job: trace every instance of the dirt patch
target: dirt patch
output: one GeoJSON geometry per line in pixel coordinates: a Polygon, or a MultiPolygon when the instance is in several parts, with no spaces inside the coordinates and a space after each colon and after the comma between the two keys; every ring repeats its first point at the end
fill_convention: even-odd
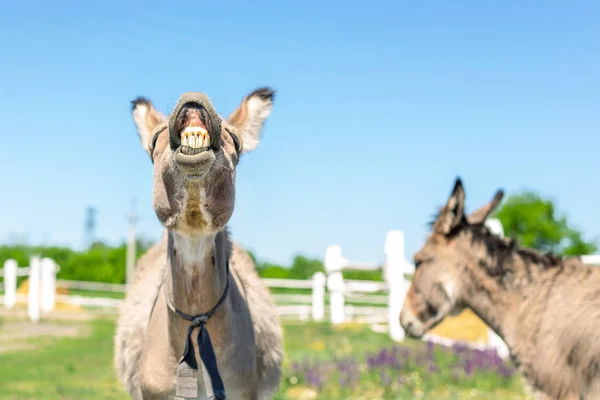
{"type": "Polygon", "coordinates": [[[5,321],[0,332],[0,343],[4,344],[11,341],[26,340],[32,338],[44,336],[61,337],[76,337],[82,335],[83,326],[70,324],[46,322],[37,323],[12,321],[5,321]]]}
{"type": "Polygon", "coordinates": [[[43,315],[40,321],[36,323],[28,320],[25,310],[13,309],[14,310],[0,312],[0,354],[10,352],[25,350],[34,350],[39,346],[43,346],[44,338],[69,337],[87,336],[90,332],[89,324],[84,323],[94,318],[94,314],[82,312],[54,312],[43,315]]]}
{"type": "Polygon", "coordinates": [[[0,354],[10,352],[22,351],[33,350],[36,348],[33,344],[21,343],[12,343],[10,344],[0,344],[0,354]]]}
{"type": "MultiPolygon", "coordinates": [[[[70,310],[54,310],[50,312],[41,314],[41,319],[40,323],[48,322],[67,321],[90,321],[98,317],[106,315],[112,315],[113,313],[94,310],[95,311],[89,310],[81,309],[76,311],[70,310]]],[[[27,314],[27,305],[18,304],[10,310],[0,306],[0,319],[5,321],[8,320],[19,320],[24,321],[28,319],[27,314]]]]}

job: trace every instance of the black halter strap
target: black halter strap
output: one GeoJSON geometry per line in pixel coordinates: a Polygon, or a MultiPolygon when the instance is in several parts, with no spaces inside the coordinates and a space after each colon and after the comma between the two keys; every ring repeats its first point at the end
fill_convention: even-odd
{"type": "MultiPolygon", "coordinates": [[[[208,398],[212,400],[226,400],[226,395],[222,379],[218,370],[216,358],[211,340],[205,324],[214,314],[222,304],[227,296],[229,288],[229,262],[227,262],[226,273],[226,285],[223,294],[216,304],[207,312],[193,316],[182,312],[175,307],[166,295],[165,296],[168,307],[180,317],[185,320],[191,323],[187,332],[185,346],[183,354],[178,363],[178,368],[182,366],[192,368],[190,369],[198,371],[198,364],[196,360],[192,337],[192,333],[195,328],[199,329],[196,342],[198,346],[201,359],[203,366],[204,379],[208,398]],[[207,382],[206,373],[209,377],[207,382]]],[[[197,380],[197,374],[192,378],[197,380]]]]}
{"type": "Polygon", "coordinates": [[[154,133],[151,143],[150,155],[152,162],[154,162],[154,158],[153,155],[156,143],[159,136],[167,127],[167,125],[166,125],[154,133]]]}

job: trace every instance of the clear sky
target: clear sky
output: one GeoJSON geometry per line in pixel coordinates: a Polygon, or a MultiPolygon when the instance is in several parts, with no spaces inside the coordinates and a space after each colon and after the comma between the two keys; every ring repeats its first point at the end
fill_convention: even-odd
{"type": "Polygon", "coordinates": [[[157,238],[162,231],[151,206],[152,164],[142,149],[131,118],[129,101],[140,94],[150,97],[161,111],[169,113],[183,91],[205,91],[223,116],[233,110],[245,94],[264,84],[277,89],[277,98],[259,149],[243,158],[238,168],[236,208],[230,224],[233,237],[265,259],[287,264],[296,253],[322,257],[328,245],[338,243],[347,257],[361,261],[381,261],[385,234],[391,228],[405,231],[408,256],[417,249],[425,236],[430,215],[445,201],[458,174],[464,179],[470,211],[487,201],[500,186],[510,193],[528,187],[557,200],[557,204],[588,237],[600,235],[600,1],[493,2],[471,1],[388,2],[342,1],[264,2],[4,1],[0,13],[0,170],[0,241],[26,234],[30,243],[82,245],[85,207],[92,204],[98,211],[97,237],[113,244],[126,238],[126,218],[132,197],[136,197],[141,220],[137,230],[146,237],[157,238]]]}

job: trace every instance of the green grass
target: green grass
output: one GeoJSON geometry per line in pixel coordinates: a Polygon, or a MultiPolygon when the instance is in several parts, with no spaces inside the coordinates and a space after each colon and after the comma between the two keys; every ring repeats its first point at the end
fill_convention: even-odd
{"type": "Polygon", "coordinates": [[[114,322],[107,320],[99,320],[92,323],[90,336],[78,338],[37,338],[29,341],[37,347],[32,350],[26,350],[0,354],[0,388],[1,398],[7,400],[59,399],[63,400],[72,399],[127,399],[128,397],[116,380],[112,365],[114,322]]]}
{"type": "MultiPolygon", "coordinates": [[[[498,400],[503,399],[525,399],[517,375],[505,381],[490,373],[477,373],[469,378],[452,378],[451,365],[453,356],[441,351],[436,351],[436,361],[442,372],[430,374],[418,365],[410,366],[393,378],[395,383],[402,374],[404,382],[400,389],[396,383],[382,384],[380,370],[368,370],[365,361],[368,354],[376,354],[382,349],[391,349],[394,345],[386,335],[374,333],[365,326],[352,325],[336,328],[326,324],[285,322],[284,333],[286,356],[281,388],[276,400],[325,399],[329,400],[346,399],[467,399],[498,400]],[[334,360],[354,359],[359,367],[360,380],[355,390],[350,390],[339,383],[340,373],[328,371],[334,360]],[[297,363],[319,364],[323,372],[324,384],[320,391],[311,386],[307,378],[297,371],[297,363]]],[[[58,399],[62,400],[79,399],[92,400],[129,398],[116,379],[112,365],[114,320],[104,319],[86,323],[88,335],[74,338],[39,337],[28,341],[36,348],[0,354],[0,398],[9,400],[58,399]]],[[[401,344],[415,353],[426,347],[423,342],[409,340],[401,344]]],[[[0,319],[0,345],[3,325],[0,319]]],[[[4,327],[11,322],[5,321],[4,327]]]]}
{"type": "Polygon", "coordinates": [[[69,289],[69,295],[77,295],[87,297],[101,298],[124,299],[126,294],[123,292],[98,291],[74,289],[69,289]]]}
{"type": "Polygon", "coordinates": [[[385,335],[374,332],[364,325],[353,324],[353,325],[346,324],[339,328],[326,323],[302,322],[286,321],[284,327],[284,340],[286,348],[286,357],[290,360],[300,360],[305,357],[313,357],[325,360],[346,355],[355,356],[360,356],[369,351],[376,351],[384,344],[391,344],[390,339],[385,335]]]}

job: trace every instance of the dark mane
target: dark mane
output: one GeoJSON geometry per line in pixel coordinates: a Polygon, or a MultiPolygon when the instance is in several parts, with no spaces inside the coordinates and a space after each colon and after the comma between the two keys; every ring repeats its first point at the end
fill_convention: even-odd
{"type": "Polygon", "coordinates": [[[511,258],[511,256],[516,255],[522,259],[527,264],[536,264],[541,265],[545,269],[562,266],[566,258],[552,252],[542,252],[536,249],[520,247],[519,243],[513,238],[502,238],[494,234],[483,224],[469,225],[472,232],[474,241],[484,242],[490,254],[494,254],[497,258],[502,263],[511,258]]]}
{"type": "MultiPolygon", "coordinates": [[[[561,267],[565,265],[566,257],[564,257],[552,252],[542,252],[536,249],[521,247],[517,241],[513,238],[507,237],[503,238],[493,234],[485,224],[470,224],[464,215],[460,226],[450,234],[457,234],[463,229],[469,229],[472,233],[472,240],[486,246],[489,254],[494,256],[497,261],[497,265],[485,265],[486,269],[493,275],[502,276],[512,269],[509,265],[511,259],[515,256],[519,257],[524,263],[528,275],[530,275],[532,265],[540,265],[544,270],[552,268],[561,267]]],[[[439,206],[427,224],[431,230],[440,215],[444,210],[444,206],[439,206]]]]}

